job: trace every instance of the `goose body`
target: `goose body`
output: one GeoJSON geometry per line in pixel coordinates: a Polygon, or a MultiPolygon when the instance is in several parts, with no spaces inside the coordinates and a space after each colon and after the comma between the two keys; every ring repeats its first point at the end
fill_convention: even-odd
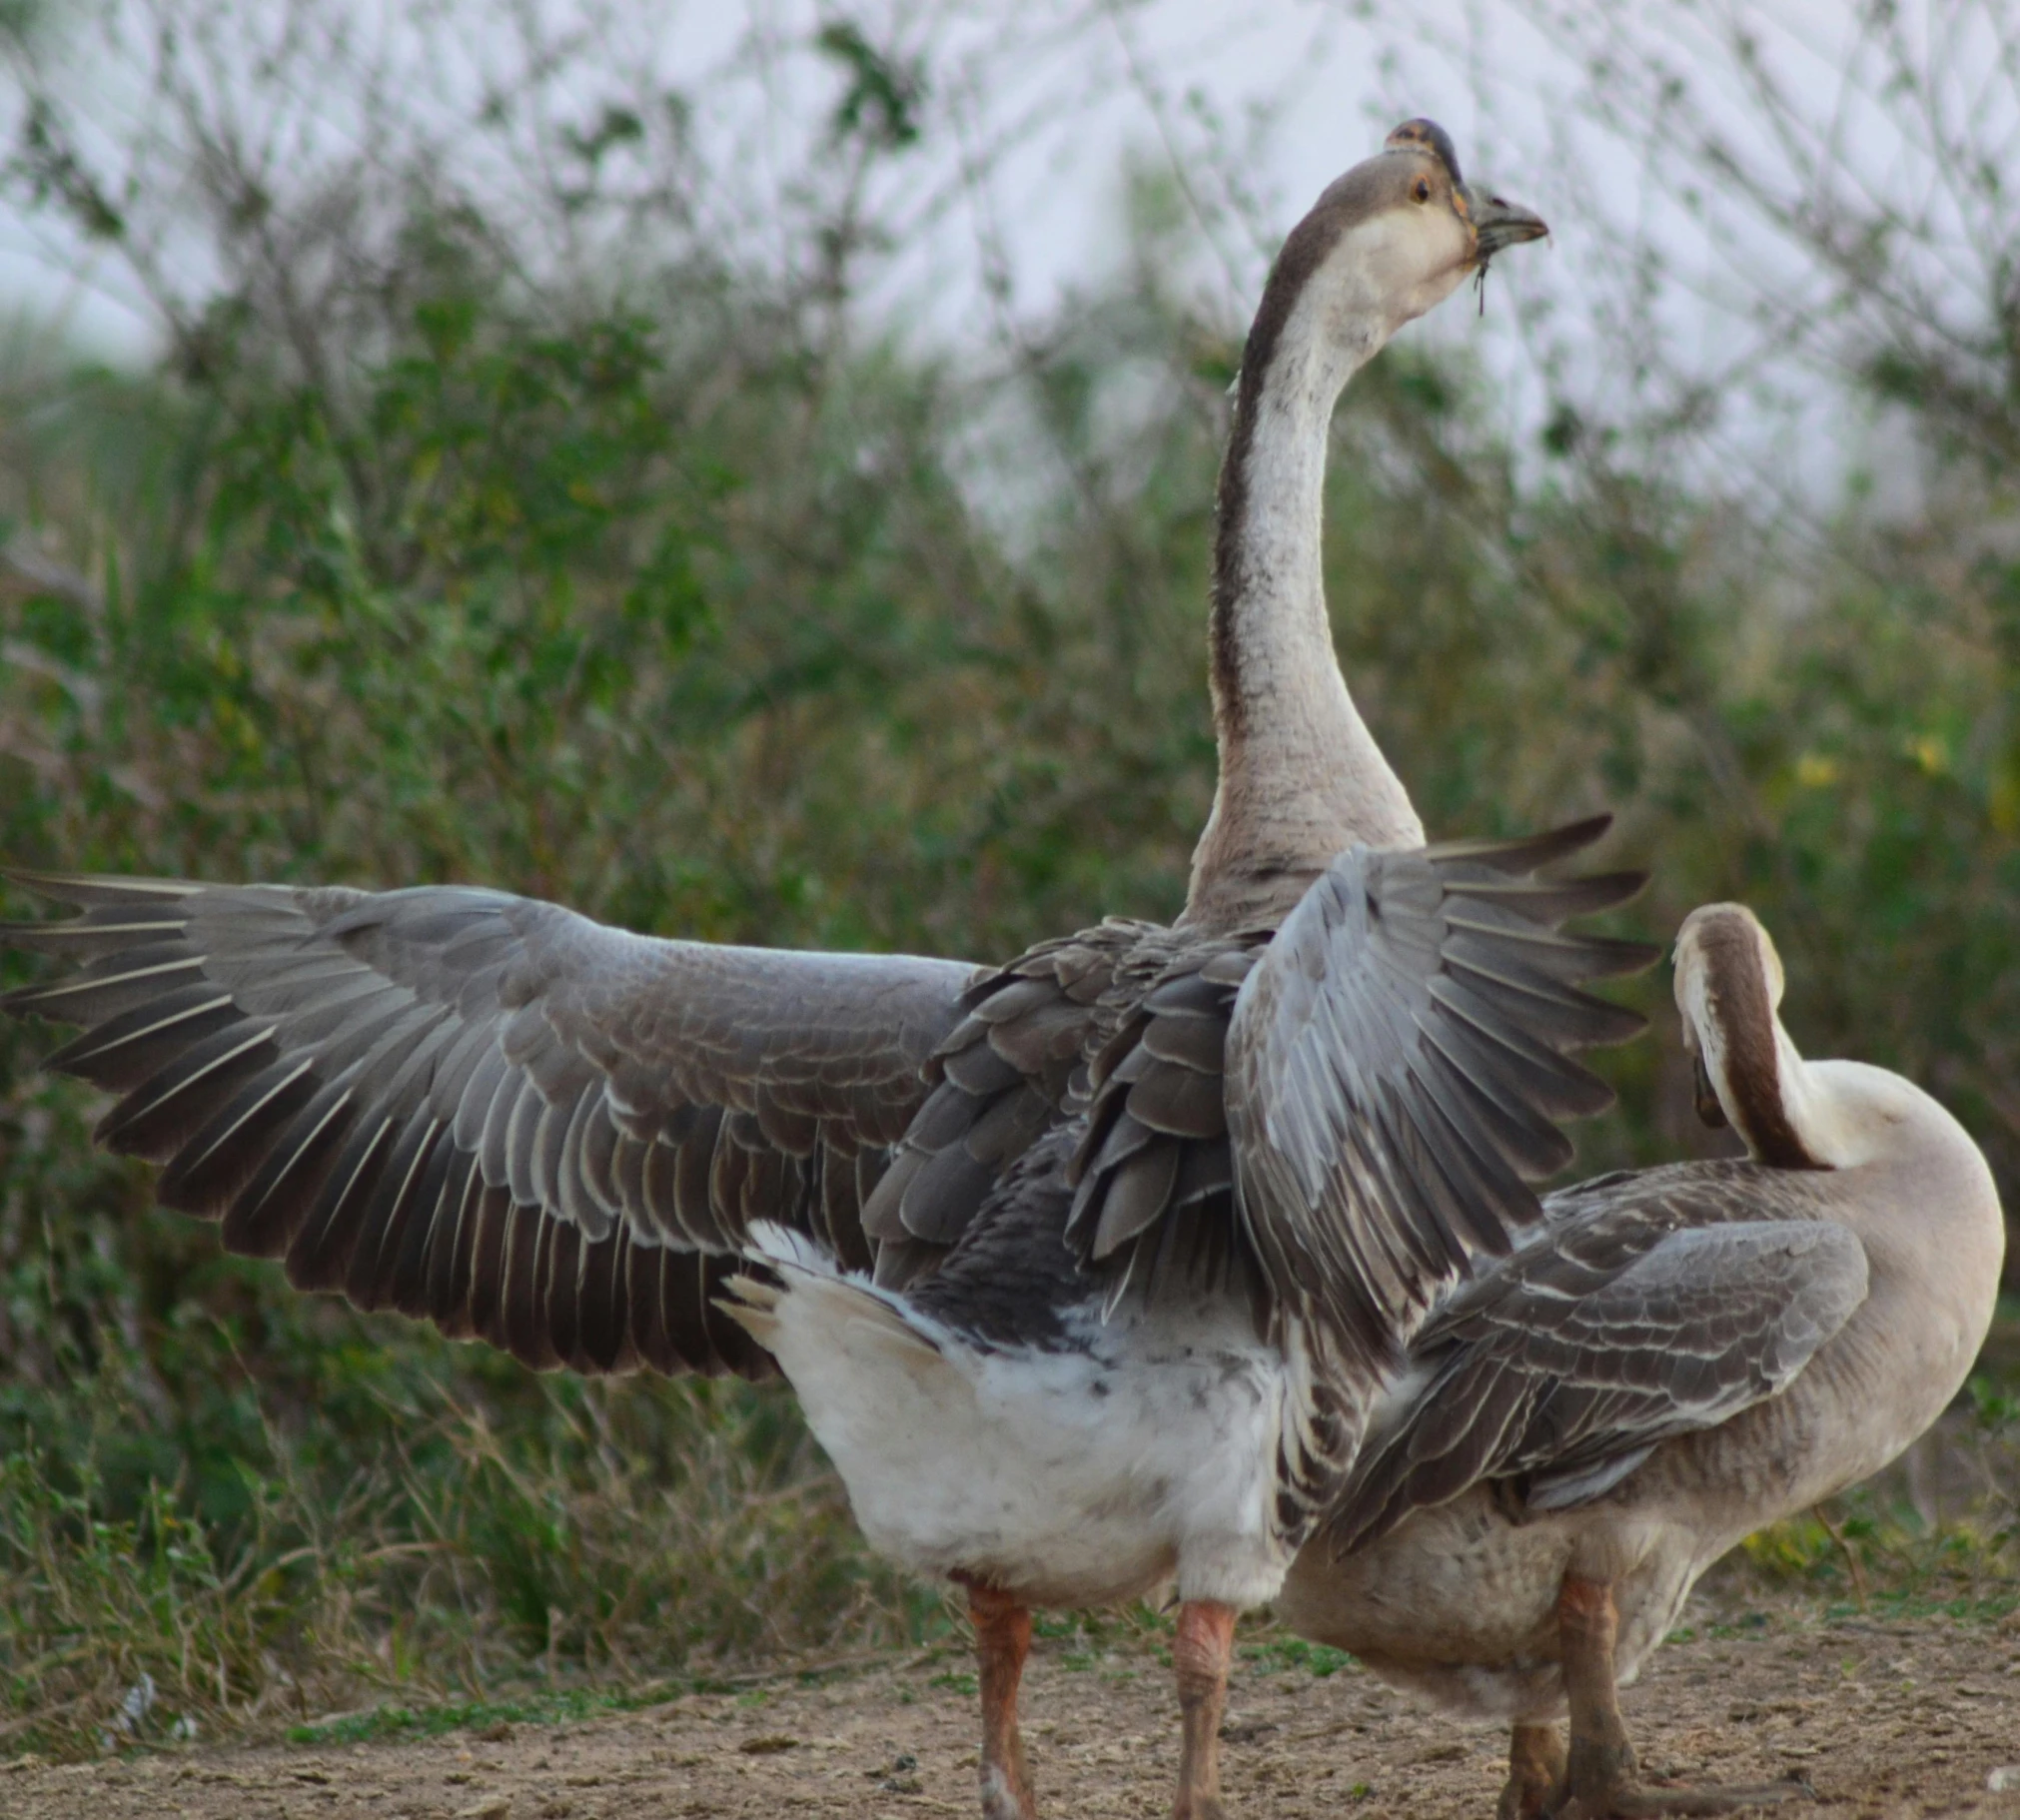
{"type": "MultiPolygon", "coordinates": [[[[1141,1595],[1178,1579],[1187,1597],[1247,1607],[1272,1597],[1290,1558],[1273,1512],[1274,1465],[1286,1412],[1285,1363],[1260,1332],[1253,1303],[1204,1281],[1103,1313],[1104,1284],[1096,1277],[1051,1284],[999,1280],[966,1284],[938,1273],[907,1295],[841,1277],[827,1260],[774,1240],[770,1254],[782,1287],[738,1286],[760,1306],[744,1319],[796,1386],[809,1421],[849,1486],[853,1510],[872,1544],[930,1578],[955,1577],[1014,1592],[1024,1605],[1083,1607],[1141,1595]],[[1042,1321],[991,1323],[987,1308],[1028,1293],[1042,1321]]],[[[1046,1230],[1031,1233],[1033,1258],[1065,1257],[1062,1195],[1046,1230]]]]}
{"type": "Polygon", "coordinates": [[[1213,1766],[1235,1612],[1268,1599],[1351,1458],[1377,1388],[1380,1340],[1430,1284],[1530,1216],[1523,1179],[1557,1166],[1565,1148],[1544,1113],[1597,1110],[1606,1091],[1562,1051],[1628,1035],[1638,1020],[1570,984],[1644,963],[1639,946],[1556,934],[1563,916],[1617,902],[1639,879],[1536,880],[1534,871],[1596,839],[1598,821],[1527,841],[1461,843],[1396,854],[1355,846],[1322,874],[1279,928],[1225,937],[1120,924],[1035,951],[965,993],[968,1012],[928,1067],[937,1084],[863,1213],[882,1249],[875,1274],[850,1273],[791,1235],[762,1229],[752,1237],[771,1274],[731,1283],[729,1307],[791,1379],[870,1539],[893,1559],[969,1585],[985,1668],[985,1811],[1001,1820],[1035,1811],[1010,1697],[1023,1647],[1031,1605],[1108,1603],[1172,1582],[1182,1604],[1175,1658],[1186,1728],[1179,1814],[1218,1813],[1213,1766]],[[1009,1066],[1056,1043],[1061,1057],[1060,1116],[986,1187],[945,1250],[916,1275],[919,1247],[948,1240],[944,1184],[970,1173],[972,1134],[1001,1129],[1037,1078],[1009,1066]],[[1246,1165],[1287,1220],[1260,1243],[1234,1211],[1245,1108],[1268,1102],[1287,1116],[1251,1143],[1246,1165]],[[1341,1184],[1341,1131],[1363,1127],[1364,1171],[1341,1184]],[[1001,1656],[1006,1690],[992,1700],[988,1661],[1001,1656]],[[1078,998],[1086,1032],[1059,1043],[1078,998]],[[1400,1181],[1410,1196],[1392,1210],[1377,1195],[1400,1181]]]}
{"type": "Polygon", "coordinates": [[[1111,921],[989,969],[935,958],[789,954],[639,938],[531,900],[454,887],[378,892],[18,874],[82,916],[0,929],[0,940],[83,961],[82,970],[10,995],[8,1008],[85,1026],[51,1062],[119,1095],[99,1136],[164,1166],[163,1201],[217,1219],[229,1249],[284,1260],[292,1282],[498,1344],[535,1367],[786,1370],[872,1541],[902,1562],[969,1586],[982,1664],[984,1809],[999,1820],[1034,1812],[1014,1710],[1032,1603],[1101,1603],[1174,1579],[1184,1602],[1175,1659],[1186,1732],[1178,1814],[1217,1814],[1217,1737],[1235,1609],[1268,1597],[1352,1458],[1397,1341],[1446,1286],[1539,1215],[1530,1184],[1569,1160],[1557,1120],[1599,1110],[1610,1097],[1569,1053],[1632,1034],[1640,1020],[1576,989],[1646,962],[1637,946],[1561,934],[1565,919],[1620,903],[1639,880],[1542,876],[1598,836],[1601,820],[1527,840],[1426,846],[1414,810],[1355,709],[1333,654],[1318,560],[1328,424],[1341,388],[1393,333],[1541,222],[1463,183],[1449,138],[1420,120],[1330,188],[1285,245],[1246,349],[1220,505],[1210,647],[1221,783],[1177,926],[1111,921]]]}
{"type": "Polygon", "coordinates": [[[1876,1472],[1932,1423],[1960,1388],[1990,1324],[2005,1239],[1999,1203],[1983,1154],[1939,1103],[1899,1076],[1853,1061],[1804,1061],[1777,1020],[1781,970],[1765,931],[1738,905],[1694,911],[1678,937],[1676,990],[1709,1112],[1745,1137],[1751,1156],[1602,1177],[1545,1199],[1545,1221],[1504,1260],[1452,1294],[1426,1325],[1382,1407],[1348,1489],[1290,1572],[1279,1609],[1299,1632],[1353,1651],[1373,1669],[1460,1713],[1514,1721],[1516,1742],[1505,1814],[1633,1812],[1632,1755],[1609,1700],[1673,1625],[1696,1578],[1743,1536],[1876,1472]],[[1573,1725],[1569,1781],[1548,1727],[1569,1706],[1573,1725]],[[1604,1631],[1603,1674],[1587,1660],[1604,1631]]]}

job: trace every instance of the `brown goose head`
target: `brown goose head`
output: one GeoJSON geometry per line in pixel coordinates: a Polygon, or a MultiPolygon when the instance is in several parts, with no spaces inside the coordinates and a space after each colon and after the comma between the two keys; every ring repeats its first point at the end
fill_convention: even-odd
{"type": "Polygon", "coordinates": [[[1383,152],[1357,165],[1331,184],[1288,238],[1273,270],[1244,358],[1245,377],[1260,377],[1300,304],[1317,307],[1316,330],[1330,330],[1351,362],[1358,364],[1405,324],[1428,312],[1503,249],[1545,236],[1548,226],[1532,212],[1465,183],[1451,136],[1434,122],[1415,118],[1392,131],[1383,152]]]}
{"type": "Polygon", "coordinates": [[[1697,1110],[1707,1124],[1732,1126],[1755,1159],[1781,1169],[1827,1168],[1801,1133],[1798,1102],[1804,1063],[1777,1018],[1785,983],[1780,958],[1765,928],[1745,905],[1725,903],[1699,907],[1684,920],[1676,940],[1674,987],[1686,1051],[1694,1058],[1697,1110]]]}

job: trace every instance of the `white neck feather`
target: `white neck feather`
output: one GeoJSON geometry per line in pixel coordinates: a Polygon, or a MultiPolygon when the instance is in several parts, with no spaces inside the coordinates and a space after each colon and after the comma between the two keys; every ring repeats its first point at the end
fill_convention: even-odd
{"type": "Polygon", "coordinates": [[[1257,373],[1245,373],[1222,487],[1214,614],[1213,676],[1220,770],[1214,810],[1196,850],[1185,921],[1216,928],[1271,921],[1285,913],[1317,873],[1356,842],[1384,848],[1422,845],[1426,834],[1406,790],[1351,700],[1334,648],[1323,578],[1323,503],[1331,417],[1343,389],[1398,329],[1450,293],[1461,274],[1457,266],[1415,286],[1397,274],[1432,267],[1421,238],[1444,228],[1385,214],[1349,231],[1303,283],[1257,373]]]}
{"type": "Polygon", "coordinates": [[[2006,1233],[1997,1189],[1983,1154],[1958,1122],[1934,1099],[1899,1074],[1846,1060],[1805,1061],[1779,1020],[1783,974],[1771,941],[1750,910],[1719,903],[1694,909],[1678,932],[1675,989],[1687,1045],[1696,1051],[1727,1120],[1760,1164],[1805,1173],[1815,1217],[1839,1223],[1857,1236],[1869,1271],[1865,1306],[1806,1369],[1792,1397],[1824,1413],[1800,1504],[1878,1468],[1932,1421],[1963,1379],[1992,1319],[2006,1233]]]}
{"type": "Polygon", "coordinates": [[[1841,1171],[1871,1164],[1901,1163],[1951,1150],[1978,1155],[1975,1143],[1945,1107],[1911,1081],[1888,1070],[1851,1060],[1805,1060],[1776,1015],[1772,1024],[1774,1067],[1771,1092],[1756,1066],[1734,1067],[1729,1034],[1714,1015],[1706,1015],[1696,1028],[1706,1067],[1728,1122],[1758,1156],[1763,1154],[1759,1140],[1779,1126],[1816,1168],[1841,1171]]]}
{"type": "Polygon", "coordinates": [[[1847,1060],[1806,1061],[1777,1023],[1777,1059],[1784,1116],[1805,1150],[1819,1163],[1835,1171],[1869,1164],[1904,1161],[1935,1146],[1976,1148],[1964,1129],[1939,1102],[1902,1076],[1871,1065],[1847,1060]]]}

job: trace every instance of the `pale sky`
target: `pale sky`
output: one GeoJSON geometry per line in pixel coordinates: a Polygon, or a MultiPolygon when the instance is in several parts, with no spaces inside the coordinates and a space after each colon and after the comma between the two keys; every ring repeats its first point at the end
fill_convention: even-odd
{"type": "MultiPolygon", "coordinates": [[[[1275,242],[1331,178],[1375,149],[1396,119],[1426,112],[1453,131],[1471,176],[1540,211],[1558,230],[1550,243],[1510,256],[1497,271],[1485,322],[1457,301],[1409,333],[1462,341],[1479,352],[1515,427],[1533,428],[1554,395],[1610,385],[1616,310],[1648,246],[1669,263],[1656,329],[1669,362],[1719,376],[1745,344],[1744,291],[1761,273],[1741,272],[1650,168],[1648,150],[1594,127],[1579,99],[1586,72],[1505,0],[868,0],[844,10],[811,0],[352,0],[361,38],[380,32],[414,122],[452,119],[517,51],[514,17],[590,22],[575,84],[587,109],[601,86],[677,86],[695,102],[694,132],[725,176],[723,232],[762,236],[768,207],[826,117],[836,73],[806,49],[823,21],[856,19],[874,43],[925,53],[943,130],[890,170],[882,201],[902,244],[868,300],[932,341],[986,344],[993,318],[981,275],[987,234],[1007,249],[1018,310],[1040,314],[1114,262],[1123,160],[1163,161],[1185,173],[1207,238],[1197,277],[1202,301],[1233,327],[1252,309],[1275,242]],[[1227,206],[1230,185],[1247,195],[1247,218],[1227,206]],[[1542,378],[1548,348],[1559,355],[1555,379],[1542,378]],[[1017,148],[996,159],[998,135],[1017,148]]],[[[144,356],[156,328],[121,290],[114,267],[38,224],[0,215],[0,296],[117,356],[144,356]]],[[[1757,26],[1784,81],[1828,107],[1844,54],[1849,9],[1817,0],[1722,9],[1757,26]]],[[[69,85],[91,115],[117,131],[145,112],[129,46],[84,34],[68,50],[69,85]]],[[[282,166],[304,169],[322,145],[353,144],[372,133],[319,86],[309,66],[282,166]]],[[[222,0],[239,9],[245,57],[285,44],[291,0],[222,0]]],[[[1776,154],[1750,130],[1746,99],[1731,85],[1711,103],[1743,154],[1768,166],[1776,154]]],[[[471,150],[468,182],[509,207],[510,174],[471,150]]],[[[1672,9],[1676,54],[1692,59],[1691,34],[1723,16],[1717,6],[1672,9]]],[[[203,256],[195,243],[168,252],[198,287],[203,256]]]]}

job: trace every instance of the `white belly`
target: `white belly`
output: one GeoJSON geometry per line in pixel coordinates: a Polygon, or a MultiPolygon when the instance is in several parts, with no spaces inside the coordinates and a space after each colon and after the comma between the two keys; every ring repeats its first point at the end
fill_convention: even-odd
{"type": "Polygon", "coordinates": [[[1180,1596],[1252,1605],[1273,1597],[1288,1561],[1269,1523],[1285,1384],[1279,1355],[1256,1340],[1244,1316],[1209,1303],[1190,1311],[1087,1327],[1087,1351],[987,1350],[971,1346],[859,1283],[791,1267],[764,1340],[797,1391],[813,1431],[836,1465],[865,1534],[879,1550],[924,1575],[972,1574],[1037,1605],[1083,1605],[1129,1598],[1175,1576],[1180,1596]]]}

